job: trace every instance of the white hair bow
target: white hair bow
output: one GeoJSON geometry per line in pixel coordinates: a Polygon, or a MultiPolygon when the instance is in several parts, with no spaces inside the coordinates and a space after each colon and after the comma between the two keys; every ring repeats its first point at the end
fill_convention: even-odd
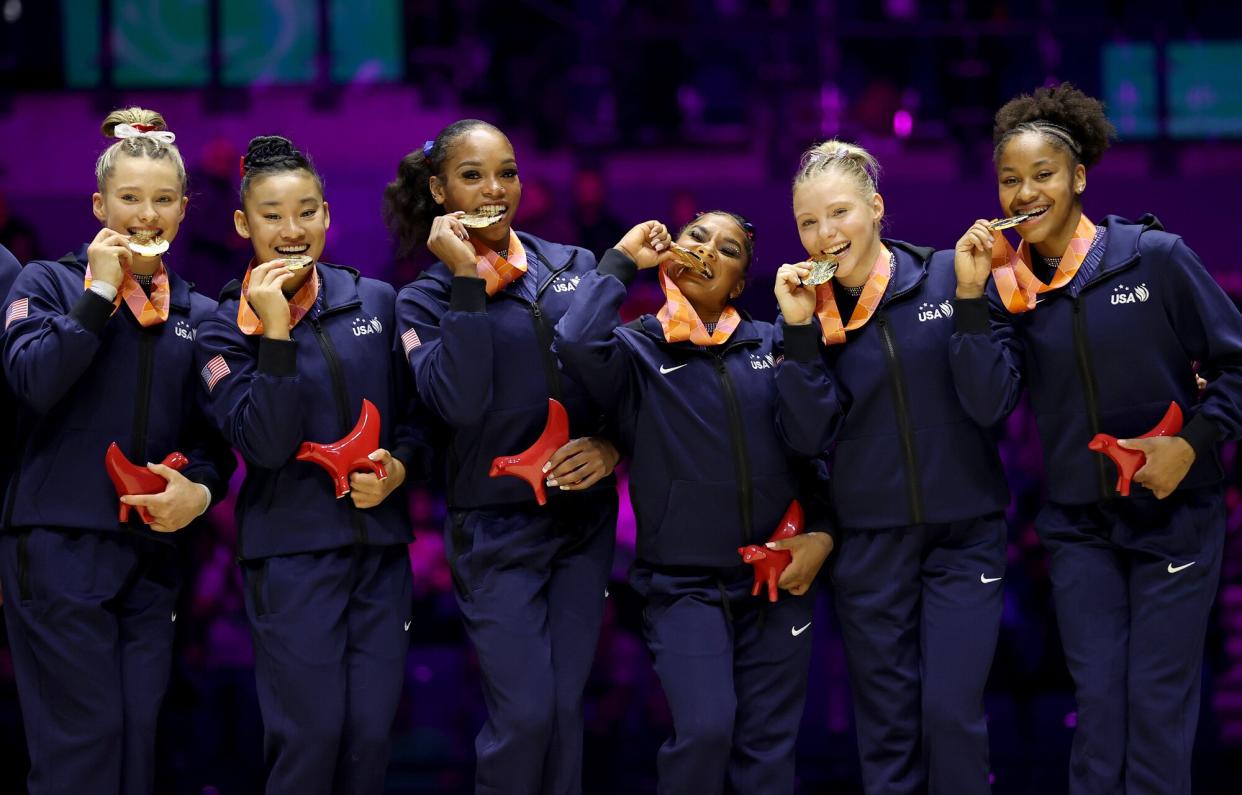
{"type": "Polygon", "coordinates": [[[172,145],[176,138],[175,134],[170,131],[164,130],[151,130],[147,131],[141,130],[134,126],[129,124],[122,123],[116,126],[113,133],[116,138],[123,139],[141,137],[152,138],[166,145],[172,145]]]}

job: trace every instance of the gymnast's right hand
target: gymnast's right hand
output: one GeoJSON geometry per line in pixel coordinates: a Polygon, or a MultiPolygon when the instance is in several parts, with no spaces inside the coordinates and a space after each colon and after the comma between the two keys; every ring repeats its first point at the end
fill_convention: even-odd
{"type": "Polygon", "coordinates": [[[112,229],[105,227],[99,231],[88,247],[87,252],[88,262],[93,280],[104,282],[119,288],[124,276],[123,266],[131,262],[132,253],[128,247],[128,238],[112,229]]]}
{"type": "Polygon", "coordinates": [[[433,221],[427,244],[430,251],[441,261],[445,263],[456,277],[471,277],[478,278],[478,256],[472,244],[467,229],[459,220],[465,213],[460,211],[435,217],[433,221]]]}
{"type": "Polygon", "coordinates": [[[263,323],[263,336],[269,339],[286,340],[290,338],[291,315],[287,298],[283,291],[283,284],[295,275],[288,269],[283,259],[275,259],[256,266],[251,272],[246,295],[247,301],[263,323]]]}
{"type": "Polygon", "coordinates": [[[996,238],[988,220],[978,219],[956,243],[954,264],[957,280],[956,297],[960,299],[970,299],[982,297],[991,271],[991,253],[996,238]]]}

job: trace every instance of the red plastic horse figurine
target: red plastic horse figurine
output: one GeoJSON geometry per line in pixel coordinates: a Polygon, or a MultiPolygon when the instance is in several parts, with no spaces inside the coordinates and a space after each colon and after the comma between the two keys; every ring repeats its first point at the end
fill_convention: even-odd
{"type": "MultiPolygon", "coordinates": [[[[781,574],[793,559],[791,553],[785,550],[774,550],[760,545],[749,545],[737,549],[744,561],[754,567],[754,583],[751,596],[759,594],[763,584],[767,584],[769,602],[776,602],[778,597],[778,582],[781,574]]],[[[803,508],[797,500],[792,500],[777,529],[769,539],[770,542],[788,539],[802,533],[805,519],[803,508]]]]}
{"type": "MultiPolygon", "coordinates": [[[[114,441],[109,446],[105,455],[105,469],[114,486],[118,497],[127,496],[159,494],[165,490],[168,484],[164,478],[143,466],[138,466],[129,461],[114,441]]],[[[145,506],[132,506],[120,501],[118,518],[120,522],[128,521],[131,509],[136,510],[144,523],[149,524],[153,523],[153,518],[145,506]]],[[[180,470],[188,464],[188,459],[181,452],[171,452],[160,463],[174,470],[180,470]]]]}
{"type": "MultiPolygon", "coordinates": [[[[1118,472],[1116,489],[1123,496],[1129,496],[1132,477],[1147,463],[1144,452],[1119,447],[1117,438],[1107,434],[1099,433],[1088,444],[1089,449],[1107,455],[1116,465],[1118,472]]],[[[1183,414],[1177,402],[1172,402],[1162,419],[1152,430],[1136,438],[1148,438],[1170,436],[1179,432],[1183,425],[1183,414]]]]}
{"type": "Polygon", "coordinates": [[[335,496],[339,499],[350,492],[349,475],[354,472],[371,472],[382,480],[388,476],[384,465],[367,457],[379,447],[381,419],[377,408],[368,400],[364,399],[358,421],[352,430],[339,441],[328,444],[305,442],[301,445],[296,455],[296,460],[312,462],[320,466],[331,476],[335,489],[335,496]]]}
{"type": "Polygon", "coordinates": [[[533,488],[538,505],[545,505],[547,501],[545,487],[546,474],[542,469],[557,450],[569,441],[569,423],[566,410],[560,402],[550,398],[545,428],[538,439],[524,451],[516,455],[495,457],[488,475],[495,477],[507,475],[523,479],[533,488]]]}

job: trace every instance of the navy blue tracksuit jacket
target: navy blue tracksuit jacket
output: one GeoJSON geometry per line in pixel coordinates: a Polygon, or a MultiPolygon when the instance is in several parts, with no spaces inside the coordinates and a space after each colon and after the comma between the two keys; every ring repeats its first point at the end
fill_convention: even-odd
{"type": "MultiPolygon", "coordinates": [[[[169,270],[170,312],[167,322],[144,330],[125,308],[113,312],[112,304],[83,289],[86,261],[84,252],[55,262],[35,261],[25,267],[11,290],[7,311],[12,319],[3,336],[3,362],[8,382],[22,407],[18,418],[21,451],[4,506],[5,524],[11,527],[45,526],[108,532],[119,532],[116,492],[102,465],[108,445],[115,441],[131,462],[158,461],[176,449],[191,460],[181,474],[210,488],[215,502],[223,497],[234,465],[232,455],[204,419],[193,363],[194,330],[214,310],[215,302],[196,293],[178,276],[169,270]]],[[[140,521],[132,518],[128,529],[166,540],[167,535],[150,533],[140,521]]]]}
{"type": "Polygon", "coordinates": [[[951,251],[937,252],[898,241],[884,240],[896,257],[896,273],[870,322],[849,334],[846,344],[830,346],[824,351],[831,375],[846,404],[844,415],[832,410],[837,398],[822,395],[822,408],[807,415],[820,419],[813,433],[798,437],[808,455],[831,447],[831,501],[839,527],[879,528],[952,522],[1003,510],[1008,502],[1007,490],[991,427],[1001,419],[995,415],[980,421],[967,412],[949,366],[950,339],[953,333],[953,297],[956,284],[951,251]]]}
{"type": "Polygon", "coordinates": [[[319,262],[320,305],[294,327],[288,342],[244,334],[236,323],[241,284],[233,282],[222,291],[220,309],[199,327],[196,364],[215,424],[247,461],[247,476],[237,503],[239,554],[244,559],[326,550],[356,544],[375,546],[407,543],[412,539],[403,499],[396,493],[372,509],[357,509],[349,498],[336,499],[327,473],[318,465],[293,458],[303,441],[334,442],[355,427],[364,398],[376,405],[381,417],[380,446],[402,460],[411,481],[424,469],[427,451],[410,419],[411,400],[404,369],[393,353],[395,292],[389,284],[361,277],[354,269],[319,262]],[[222,359],[224,375],[215,380],[210,364],[222,359]]]}
{"type": "Polygon", "coordinates": [[[726,343],[705,348],[691,342],[667,343],[658,319],[649,315],[617,329],[617,311],[636,272],[633,262],[615,249],[606,253],[598,271],[582,278],[577,303],[557,328],[557,351],[569,369],[612,414],[631,457],[630,490],[638,526],[637,557],[647,565],[734,568],[739,562],[737,547],[766,542],[799,489],[799,468],[793,448],[807,445],[801,436],[808,411],[783,411],[784,405],[819,407],[834,400],[835,390],[823,387],[822,368],[816,366],[816,327],[788,328],[745,318],[726,343]],[[778,400],[778,373],[788,370],[779,384],[788,401],[778,400]],[[785,335],[798,338],[790,352],[785,352],[785,335]]]}
{"type": "Polygon", "coordinates": [[[951,360],[966,410],[979,424],[996,424],[1012,410],[1023,386],[1029,387],[1044,451],[1050,501],[1065,504],[1086,504],[1113,497],[1116,471],[1105,457],[1088,449],[1087,444],[1098,431],[1124,438],[1141,435],[1157,423],[1173,400],[1179,403],[1188,421],[1181,435],[1196,449],[1197,458],[1179,488],[1188,489],[1217,483],[1222,475],[1215,448],[1217,442],[1242,436],[1242,327],[1237,309],[1178,235],[1167,234],[1150,214],[1133,223],[1112,215],[1099,222],[1107,231],[1107,246],[1097,270],[1076,297],[1066,289],[1044,293],[1036,310],[1010,316],[989,283],[988,300],[959,301],[951,360]],[[1190,363],[1197,360],[1209,385],[1200,398],[1190,363]]]}
{"type": "MultiPolygon", "coordinates": [[[[520,288],[533,291],[535,302],[525,297],[516,283],[488,298],[482,279],[455,279],[444,263],[437,263],[399,293],[397,305],[398,319],[419,398],[449,430],[447,501],[451,509],[534,504],[530,486],[514,477],[492,478],[488,475],[493,458],[522,451],[537,439],[545,426],[549,396],[558,399],[569,413],[571,438],[599,434],[602,415],[581,383],[561,368],[552,349],[553,329],[573,299],[580,279],[595,268],[595,258],[584,249],[552,243],[520,232],[527,255],[534,263],[520,288]]],[[[612,490],[615,481],[611,477],[596,485],[595,490],[612,490]]]]}

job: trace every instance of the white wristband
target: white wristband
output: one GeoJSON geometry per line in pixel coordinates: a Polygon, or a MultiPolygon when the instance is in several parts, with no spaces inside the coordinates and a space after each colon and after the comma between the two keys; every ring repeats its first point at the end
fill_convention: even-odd
{"type": "Polygon", "coordinates": [[[206,485],[199,483],[194,483],[206,493],[207,499],[206,504],[196,517],[201,516],[211,507],[212,494],[210,489],[206,485]]]}
{"type": "Polygon", "coordinates": [[[93,281],[88,289],[110,303],[114,301],[118,292],[117,288],[106,282],[98,281],[93,281]]]}

